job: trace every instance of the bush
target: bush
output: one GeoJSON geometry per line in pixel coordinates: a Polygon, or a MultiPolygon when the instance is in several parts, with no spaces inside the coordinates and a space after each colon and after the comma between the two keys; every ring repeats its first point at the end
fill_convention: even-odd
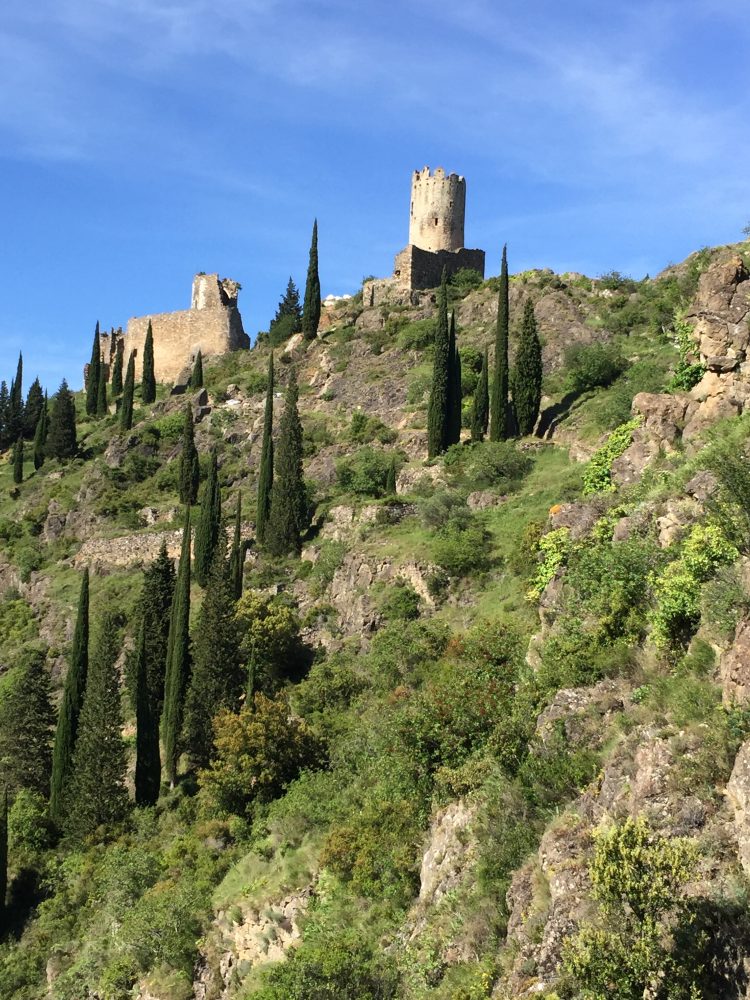
{"type": "Polygon", "coordinates": [[[310,651],[302,640],[300,633],[300,622],[295,610],[280,598],[271,598],[254,590],[247,589],[237,604],[236,614],[241,640],[241,648],[245,661],[253,668],[255,687],[272,693],[281,682],[290,679],[299,679],[309,663],[310,651]]]}
{"type": "Polygon", "coordinates": [[[316,769],[323,761],[322,747],[303,721],[291,717],[286,699],[280,696],[272,700],[259,693],[255,695],[253,707],[246,706],[238,713],[223,709],[214,720],[215,759],[208,768],[200,772],[199,783],[222,812],[249,816],[256,802],[268,802],[280,795],[284,789],[304,769],[316,769]]]}
{"type": "Polygon", "coordinates": [[[608,437],[605,443],[592,457],[584,473],[584,481],[583,492],[585,496],[601,492],[612,492],[616,489],[611,477],[611,471],[614,461],[627,450],[632,441],[634,431],[641,424],[641,417],[636,417],[616,428],[608,437]]]}
{"type": "Polygon", "coordinates": [[[610,386],[627,368],[628,362],[613,345],[601,343],[596,343],[588,345],[578,344],[568,348],[565,354],[565,364],[568,370],[566,381],[566,390],[581,393],[597,388],[610,386]]]}
{"type": "Polygon", "coordinates": [[[349,431],[349,437],[353,442],[363,444],[372,442],[376,440],[383,444],[391,443],[398,437],[397,433],[390,428],[375,416],[369,416],[361,410],[357,410],[353,413],[349,431]]]}
{"type": "Polygon", "coordinates": [[[336,463],[336,471],[339,484],[344,489],[356,495],[378,497],[385,495],[388,472],[394,457],[393,453],[365,446],[352,455],[340,460],[336,463]]]}
{"type": "Polygon", "coordinates": [[[397,336],[398,346],[403,350],[422,350],[434,344],[435,330],[435,320],[431,318],[412,322],[402,327],[397,336]]]}
{"type": "Polygon", "coordinates": [[[438,532],[432,547],[434,561],[451,576],[462,577],[472,572],[483,572],[490,568],[492,561],[491,547],[492,535],[474,518],[470,518],[465,524],[453,519],[438,532]]]}
{"type": "Polygon", "coordinates": [[[280,345],[290,338],[294,333],[298,332],[299,321],[296,316],[290,315],[285,315],[276,320],[272,321],[269,328],[269,341],[272,347],[276,347],[280,345]]]}
{"type": "Polygon", "coordinates": [[[389,586],[380,607],[380,612],[387,621],[395,620],[404,621],[415,619],[419,617],[421,605],[421,598],[410,584],[398,579],[393,585],[389,586]]]}
{"type": "Polygon", "coordinates": [[[473,290],[481,286],[484,279],[478,271],[468,268],[461,268],[449,277],[448,283],[449,291],[454,293],[454,298],[463,297],[473,290]]]}
{"type": "Polygon", "coordinates": [[[537,543],[537,551],[538,567],[527,595],[531,599],[539,598],[547,586],[554,578],[559,569],[566,563],[571,548],[570,535],[570,528],[562,527],[548,532],[540,536],[537,543]]]}

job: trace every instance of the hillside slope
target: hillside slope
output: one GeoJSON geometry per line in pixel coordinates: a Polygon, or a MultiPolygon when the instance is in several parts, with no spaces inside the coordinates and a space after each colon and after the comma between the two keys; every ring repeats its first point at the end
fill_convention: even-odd
{"type": "MultiPolygon", "coordinates": [[[[299,380],[310,519],[300,558],[271,559],[255,546],[254,512],[269,348],[266,342],[206,365],[204,389],[190,397],[202,466],[216,448],[228,534],[241,493],[246,557],[240,617],[249,631],[268,613],[290,630],[280,683],[289,706],[266,735],[270,747],[303,745],[295,771],[263,798],[240,773],[240,806],[218,802],[205,776],[187,768],[154,808],[132,810],[125,822],[82,841],[51,839],[41,803],[19,794],[11,810],[9,931],[0,949],[0,995],[21,1000],[278,998],[681,997],[745,997],[750,973],[750,922],[746,902],[750,836],[750,472],[747,464],[750,288],[746,246],[701,251],[652,281],[529,272],[511,278],[511,356],[525,301],[531,297],[543,342],[545,391],[537,434],[514,443],[462,443],[431,463],[424,461],[436,296],[426,292],[364,308],[359,297],[327,310],[316,342],[293,339],[276,349],[276,430],[290,370],[299,380]],[[397,465],[396,495],[388,495],[384,479],[392,459],[397,465]]],[[[96,421],[79,416],[80,459],[47,463],[14,488],[9,461],[0,467],[0,713],[26,650],[43,649],[57,691],[65,674],[81,571],[91,568],[92,619],[114,610],[123,635],[119,664],[126,688],[143,571],[162,545],[177,559],[183,531],[177,479],[185,399],[161,389],[156,404],[138,407],[132,432],[121,435],[114,414],[96,421]]],[[[478,287],[452,286],[463,372],[465,425],[484,348],[494,346],[497,278],[478,287]]],[[[134,713],[124,689],[125,742],[134,767],[134,713]]],[[[193,583],[190,619],[195,627],[204,592],[193,583]]],[[[254,663],[256,639],[244,638],[243,664],[254,663]]]]}

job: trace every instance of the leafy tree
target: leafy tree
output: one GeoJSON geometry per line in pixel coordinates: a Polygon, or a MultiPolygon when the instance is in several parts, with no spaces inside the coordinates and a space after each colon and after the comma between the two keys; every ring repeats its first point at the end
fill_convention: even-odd
{"type": "Polygon", "coordinates": [[[74,397],[68,388],[67,383],[64,378],[54,399],[49,419],[49,426],[46,445],[46,453],[49,457],[64,460],[74,457],[77,450],[76,414],[74,397]]]}
{"type": "Polygon", "coordinates": [[[18,485],[22,483],[23,479],[24,445],[23,438],[19,437],[14,446],[12,459],[13,469],[13,482],[18,485]]]}
{"type": "Polygon", "coordinates": [[[234,710],[238,707],[245,677],[240,658],[234,596],[223,553],[217,548],[213,561],[204,598],[193,635],[192,654],[192,672],[186,696],[184,729],[186,750],[194,764],[205,767],[211,755],[212,741],[211,721],[221,708],[234,710]]]}
{"type": "Polygon", "coordinates": [[[131,351],[128,362],[120,407],[120,427],[121,431],[128,431],[132,428],[135,384],[135,353],[131,351]]]}
{"type": "Polygon", "coordinates": [[[29,389],[24,409],[24,436],[28,439],[33,438],[39,418],[45,402],[45,396],[38,378],[35,378],[29,389]]]}
{"type": "Polygon", "coordinates": [[[106,416],[108,412],[107,387],[107,369],[105,364],[100,365],[96,405],[96,417],[106,416]]]}
{"type": "Polygon", "coordinates": [[[244,706],[238,714],[222,709],[214,721],[215,758],[209,767],[200,773],[200,783],[223,811],[240,815],[249,815],[255,802],[264,803],[278,797],[303,768],[311,769],[320,765],[322,757],[320,746],[304,722],[290,715],[288,703],[282,695],[272,700],[258,692],[251,706],[244,706]]]}
{"type": "Polygon", "coordinates": [[[522,329],[512,378],[513,405],[520,435],[527,435],[532,433],[538,417],[541,399],[542,377],[542,363],[541,344],[539,340],[532,301],[528,299],[525,304],[522,329]]]}
{"type": "Polygon", "coordinates": [[[674,932],[689,919],[679,891],[690,877],[695,863],[695,849],[688,841],[678,838],[668,839],[652,832],[642,816],[596,831],[594,858],[589,868],[595,897],[600,905],[600,920],[596,926],[586,924],[575,937],[567,941],[564,952],[564,967],[591,1000],[605,1000],[613,996],[612,987],[616,983],[616,995],[627,1000],[639,1000],[643,998],[696,997],[701,995],[696,979],[701,970],[691,957],[669,952],[667,930],[674,932]]]}
{"type": "Polygon", "coordinates": [[[87,680],[89,632],[89,570],[85,569],[83,575],[73,640],[57,723],[53,753],[50,792],[50,816],[58,826],[63,822],[74,749],[87,680]]]}
{"type": "Polygon", "coordinates": [[[85,693],[73,758],[70,807],[66,828],[78,836],[90,836],[99,826],[113,824],[124,817],[128,802],[125,784],[126,761],[122,730],[119,683],[116,661],[120,650],[120,640],[115,616],[107,612],[102,618],[87,677],[85,693]]]}
{"type": "Polygon", "coordinates": [[[22,354],[19,353],[16,375],[11,384],[8,401],[7,432],[7,442],[13,442],[24,433],[24,409],[22,389],[23,365],[22,354]]]}
{"type": "Polygon", "coordinates": [[[396,462],[395,457],[392,457],[388,468],[385,485],[385,492],[386,496],[396,496],[397,491],[396,480],[396,462]]]}
{"type": "Polygon", "coordinates": [[[181,503],[188,506],[194,505],[197,499],[200,476],[199,458],[194,439],[194,426],[192,408],[187,402],[184,412],[184,421],[179,471],[179,495],[181,503]]]}
{"type": "Polygon", "coordinates": [[[111,387],[112,396],[115,398],[119,396],[123,390],[124,342],[122,338],[118,338],[116,345],[112,370],[111,387]]]}
{"type": "Polygon", "coordinates": [[[160,787],[161,769],[159,750],[159,716],[155,709],[149,686],[146,626],[142,618],[138,634],[135,662],[136,666],[135,686],[136,690],[136,758],[134,783],[135,787],[135,803],[139,806],[149,806],[155,804],[158,799],[160,787]]]}
{"type": "Polygon", "coordinates": [[[35,470],[41,469],[45,459],[47,438],[48,434],[48,407],[46,395],[45,396],[42,409],[40,413],[35,431],[33,445],[33,458],[35,470]]]}
{"type": "Polygon", "coordinates": [[[300,533],[306,525],[306,495],[302,464],[302,428],[297,408],[298,392],[296,377],[291,371],[285,398],[285,407],[280,423],[279,445],[275,463],[269,518],[265,535],[266,544],[271,554],[279,556],[300,551],[300,533]]]}
{"type": "Polygon", "coordinates": [[[273,429],[274,372],[273,363],[273,352],[269,357],[266,401],[265,402],[264,423],[261,450],[261,460],[258,484],[256,522],[256,536],[259,544],[264,544],[266,539],[266,530],[270,511],[272,487],[274,478],[273,429]]]}
{"type": "Polygon", "coordinates": [[[300,632],[300,621],[294,610],[281,600],[248,589],[237,604],[236,613],[242,654],[245,662],[252,667],[252,690],[263,690],[267,693],[273,693],[280,684],[300,676],[304,671],[309,659],[309,651],[302,640],[300,632]]]}
{"type": "Polygon", "coordinates": [[[281,343],[293,334],[302,331],[302,309],[298,290],[293,280],[290,276],[285,293],[279,303],[276,313],[269,326],[269,337],[271,344],[275,346],[281,343]]]}
{"type": "Polygon", "coordinates": [[[221,494],[218,473],[218,463],[216,451],[212,449],[208,475],[203,491],[195,536],[195,578],[202,587],[206,586],[214,555],[223,540],[221,524],[221,494]]]}
{"type": "Polygon", "coordinates": [[[460,443],[462,414],[461,362],[456,341],[455,312],[452,311],[450,321],[449,348],[449,376],[448,399],[447,446],[460,443]]]}
{"type": "Polygon", "coordinates": [[[144,347],[142,380],[141,389],[141,396],[142,400],[146,405],[154,402],[156,398],[156,385],[154,359],[154,354],[153,333],[151,321],[149,320],[147,332],[144,347]]]}
{"type": "Polygon", "coordinates": [[[184,709],[184,700],[190,669],[189,626],[190,598],[190,572],[191,538],[190,511],[189,506],[186,512],[181,555],[170,616],[170,627],[168,635],[164,703],[162,719],[162,741],[164,749],[164,765],[171,787],[175,787],[184,709]]]}
{"type": "Polygon", "coordinates": [[[503,246],[496,330],[495,353],[495,360],[491,406],[490,437],[492,441],[506,440],[510,435],[508,394],[509,390],[509,360],[508,356],[509,334],[509,284],[507,258],[507,246],[503,246]]]}
{"type": "Polygon", "coordinates": [[[97,399],[100,376],[101,364],[101,351],[99,322],[97,320],[92,346],[91,356],[86,375],[86,413],[91,416],[96,415],[97,409],[97,399]]]}
{"type": "Polygon", "coordinates": [[[235,519],[234,532],[229,564],[229,573],[234,599],[238,600],[242,594],[243,584],[244,546],[241,535],[241,495],[238,490],[235,519]]]}
{"type": "Polygon", "coordinates": [[[471,441],[482,441],[487,431],[489,422],[489,399],[488,376],[488,353],[486,349],[482,361],[482,366],[473,401],[471,420],[471,441]]]}
{"type": "Polygon", "coordinates": [[[451,355],[450,336],[447,306],[447,272],[444,268],[438,295],[433,376],[428,408],[428,458],[433,458],[445,451],[449,442],[449,411],[451,387],[451,355]]]}
{"type": "Polygon", "coordinates": [[[317,335],[321,312],[321,293],[318,269],[318,237],[317,220],[315,220],[313,227],[305,292],[301,325],[306,340],[313,340],[317,335]]]}
{"type": "Polygon", "coordinates": [[[31,650],[21,668],[20,674],[3,700],[0,712],[0,768],[5,786],[15,793],[24,787],[46,799],[49,795],[52,760],[51,741],[55,715],[52,709],[50,679],[43,655],[31,650]]]}
{"type": "Polygon", "coordinates": [[[199,349],[196,356],[189,384],[191,389],[198,389],[204,387],[204,380],[202,354],[201,350],[199,349]]]}

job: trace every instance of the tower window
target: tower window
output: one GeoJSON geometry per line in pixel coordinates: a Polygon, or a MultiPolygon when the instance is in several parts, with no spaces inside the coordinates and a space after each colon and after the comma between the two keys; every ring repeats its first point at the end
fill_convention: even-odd
{"type": "Polygon", "coordinates": [[[439,225],[438,224],[438,218],[436,217],[435,216],[434,221],[435,226],[439,225]]]}

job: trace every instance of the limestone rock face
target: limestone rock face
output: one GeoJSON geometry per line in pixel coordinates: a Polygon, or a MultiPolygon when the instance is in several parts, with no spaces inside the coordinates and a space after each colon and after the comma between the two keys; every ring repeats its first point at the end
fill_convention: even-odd
{"type": "Polygon", "coordinates": [[[723,694],[723,701],[725,705],[735,704],[746,705],[750,702],[750,617],[746,617],[738,623],[733,642],[730,648],[722,655],[719,666],[719,670],[723,694]]]}
{"type": "Polygon", "coordinates": [[[734,812],[734,829],[737,840],[739,859],[746,874],[750,874],[750,741],[746,741],[742,746],[736,758],[732,773],[726,788],[726,794],[728,801],[734,812]]]}

